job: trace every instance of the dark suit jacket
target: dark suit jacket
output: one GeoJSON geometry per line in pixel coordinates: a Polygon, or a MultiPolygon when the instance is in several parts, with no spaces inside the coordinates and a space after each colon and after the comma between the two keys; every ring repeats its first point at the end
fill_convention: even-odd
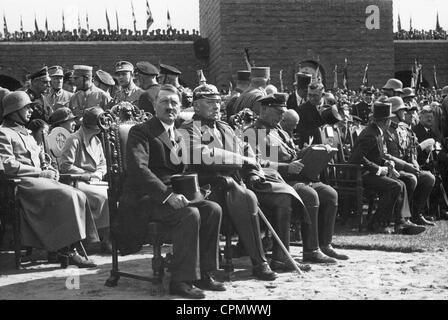
{"type": "Polygon", "coordinates": [[[356,142],[351,156],[348,162],[364,165],[364,169],[368,171],[372,174],[376,174],[378,171],[380,166],[383,166],[385,158],[381,133],[377,125],[372,123],[363,130],[358,138],[356,142]]]}
{"type": "MultiPolygon", "coordinates": [[[[151,211],[151,205],[158,206],[171,194],[170,180],[172,175],[181,173],[184,167],[179,159],[165,129],[158,118],[154,117],[144,123],[136,125],[130,129],[126,149],[127,176],[123,188],[118,216],[113,226],[113,230],[121,254],[128,254],[138,251],[145,240],[148,222],[152,219],[147,213],[151,211]],[[173,163],[173,159],[179,163],[173,163]]],[[[175,138],[180,144],[182,139],[175,129],[175,138]]]]}
{"type": "Polygon", "coordinates": [[[315,106],[308,101],[295,109],[299,115],[300,119],[299,123],[296,129],[296,132],[300,139],[300,147],[303,147],[303,143],[308,143],[310,136],[314,137],[313,140],[313,144],[318,144],[322,143],[321,135],[318,128],[326,123],[325,122],[317,110],[315,106]]]}

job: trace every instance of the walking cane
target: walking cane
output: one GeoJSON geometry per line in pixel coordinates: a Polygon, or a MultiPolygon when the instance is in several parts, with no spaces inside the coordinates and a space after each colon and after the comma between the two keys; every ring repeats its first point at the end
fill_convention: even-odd
{"type": "Polygon", "coordinates": [[[282,250],[286,255],[288,259],[292,264],[299,275],[303,275],[303,273],[297,265],[297,264],[290,254],[289,252],[282,242],[273,228],[260,208],[259,208],[258,212],[264,223],[265,223],[280,246],[282,250]]]}

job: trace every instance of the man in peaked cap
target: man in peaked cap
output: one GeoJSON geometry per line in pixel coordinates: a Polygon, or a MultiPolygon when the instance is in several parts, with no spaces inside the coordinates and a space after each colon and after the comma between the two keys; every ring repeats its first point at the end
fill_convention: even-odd
{"type": "Polygon", "coordinates": [[[122,89],[116,93],[113,100],[114,105],[124,101],[132,103],[133,105],[137,105],[140,96],[144,91],[134,83],[134,66],[130,62],[126,61],[118,61],[115,65],[115,74],[117,78],[118,82],[122,89]]]}
{"type": "Polygon", "coordinates": [[[417,151],[419,147],[418,140],[411,128],[411,119],[405,116],[408,109],[401,97],[392,97],[387,101],[392,104],[392,112],[395,116],[392,120],[391,125],[385,133],[385,141],[388,153],[395,163],[395,167],[400,174],[399,179],[405,183],[411,207],[412,221],[419,225],[434,225],[434,223],[426,220],[423,214],[428,200],[435,183],[435,176],[429,171],[421,170],[417,160],[418,155],[417,151]]]}
{"type": "MultiPolygon", "coordinates": [[[[287,108],[287,94],[274,94],[260,99],[261,109],[259,118],[251,127],[246,130],[245,135],[249,137],[256,135],[257,139],[249,139],[253,150],[258,150],[258,156],[266,162],[261,162],[262,167],[267,167],[278,171],[288,184],[292,186],[302,200],[310,219],[310,223],[301,223],[303,239],[303,261],[318,263],[335,263],[336,259],[347,260],[347,256],[337,253],[331,245],[338,204],[338,196],[336,191],[331,187],[319,181],[308,181],[298,176],[304,166],[300,161],[300,151],[286,132],[278,126],[287,108]]],[[[289,227],[282,230],[279,227],[279,236],[284,241],[285,247],[289,242],[289,227]]],[[[262,205],[264,199],[257,194],[262,205]]],[[[273,252],[273,259],[278,260],[275,256],[273,252]]],[[[269,199],[271,203],[275,199],[269,199]]]]}
{"type": "Polygon", "coordinates": [[[257,115],[259,111],[259,105],[258,100],[267,95],[265,89],[269,83],[270,77],[270,67],[251,67],[251,82],[248,88],[240,95],[236,101],[233,109],[233,113],[236,114],[246,108],[253,110],[257,115]]]}
{"type": "Polygon", "coordinates": [[[289,96],[287,104],[288,109],[293,109],[297,112],[299,106],[306,102],[308,93],[308,87],[313,77],[309,74],[298,72],[295,76],[295,83],[294,81],[295,92],[289,96]]]}
{"type": "Polygon", "coordinates": [[[44,104],[43,96],[49,92],[51,80],[48,73],[48,69],[49,68],[45,67],[34,73],[29,76],[31,83],[30,88],[25,91],[28,95],[33,103],[32,107],[33,111],[30,121],[34,119],[41,119],[47,122],[52,112],[51,107],[44,104]]]}
{"type": "Polygon", "coordinates": [[[50,84],[51,85],[50,92],[43,97],[44,105],[50,107],[54,112],[58,108],[63,107],[67,107],[73,94],[73,93],[67,91],[63,89],[63,83],[64,75],[62,67],[58,66],[53,66],[48,68],[48,72],[51,79],[50,84]]]}
{"type": "Polygon", "coordinates": [[[74,72],[73,70],[69,70],[64,73],[63,84],[63,89],[69,92],[74,93],[76,92],[76,86],[74,82],[73,76],[74,72]]]}
{"type": "Polygon", "coordinates": [[[95,86],[93,82],[93,69],[91,66],[81,65],[74,65],[74,72],[73,76],[76,86],[78,90],[72,97],[70,101],[69,106],[75,116],[83,116],[84,110],[93,107],[98,106],[104,109],[107,107],[110,101],[110,98],[107,93],[95,86]]]}
{"type": "Polygon", "coordinates": [[[141,95],[137,105],[142,111],[149,112],[154,115],[154,104],[158,93],[160,89],[160,84],[156,81],[159,74],[159,70],[155,66],[150,63],[146,61],[141,61],[136,63],[135,71],[139,84],[144,91],[141,95]]]}
{"type": "Polygon", "coordinates": [[[171,84],[177,88],[181,92],[182,98],[182,107],[183,109],[191,107],[191,90],[180,85],[179,80],[179,76],[182,74],[180,70],[172,66],[160,63],[160,70],[159,83],[163,85],[164,84],[171,84]]]}
{"type": "Polygon", "coordinates": [[[251,72],[247,70],[241,70],[237,71],[237,79],[236,86],[231,93],[231,95],[226,105],[226,111],[227,119],[230,119],[231,116],[234,115],[234,106],[236,101],[241,94],[249,87],[250,83],[250,76],[251,72]]]}
{"type": "Polygon", "coordinates": [[[378,207],[373,217],[369,223],[369,228],[374,231],[381,233],[392,233],[393,231],[390,227],[390,223],[395,219],[395,233],[410,234],[417,234],[425,231],[425,227],[421,226],[417,226],[408,220],[411,216],[407,195],[406,185],[394,175],[396,174],[393,165],[385,151],[384,140],[384,134],[390,128],[391,118],[395,117],[391,113],[392,104],[378,101],[374,103],[372,123],[370,124],[362,131],[355,144],[349,162],[363,165],[363,184],[365,188],[373,191],[379,195],[378,207]]]}
{"type": "Polygon", "coordinates": [[[106,92],[110,97],[110,92],[111,88],[115,85],[115,82],[112,76],[107,72],[103,70],[98,70],[95,72],[94,79],[94,84],[100,89],[106,92]]]}

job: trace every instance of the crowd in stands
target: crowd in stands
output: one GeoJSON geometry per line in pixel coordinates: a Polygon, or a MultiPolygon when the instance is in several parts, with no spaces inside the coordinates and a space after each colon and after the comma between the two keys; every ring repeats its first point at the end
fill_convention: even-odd
{"type": "Polygon", "coordinates": [[[2,34],[0,31],[0,41],[15,41],[19,42],[36,41],[40,41],[44,42],[49,41],[193,41],[200,38],[199,31],[194,29],[191,31],[183,29],[179,30],[170,28],[165,30],[159,29],[149,31],[147,30],[139,30],[135,31],[128,29],[120,29],[120,31],[115,30],[97,29],[98,30],[75,29],[72,31],[49,31],[47,32],[42,30],[31,32],[25,32],[17,31],[10,33],[2,34]]]}
{"type": "Polygon", "coordinates": [[[413,30],[409,31],[405,30],[401,30],[398,32],[394,33],[394,40],[448,40],[448,36],[447,31],[443,30],[444,29],[440,29],[438,30],[413,30]]]}

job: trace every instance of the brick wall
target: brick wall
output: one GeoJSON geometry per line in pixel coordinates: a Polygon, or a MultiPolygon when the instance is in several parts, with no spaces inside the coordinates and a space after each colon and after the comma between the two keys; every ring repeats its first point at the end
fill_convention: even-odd
{"type": "Polygon", "coordinates": [[[201,69],[207,70],[207,61],[197,59],[194,54],[193,41],[146,42],[128,41],[126,42],[59,42],[45,43],[41,42],[27,43],[0,42],[0,75],[10,76],[20,81],[24,80],[26,74],[36,71],[42,66],[61,65],[70,69],[74,64],[85,64],[93,66],[94,70],[102,69],[112,73],[114,64],[117,60],[126,60],[135,64],[138,61],[146,60],[156,65],[160,62],[175,66],[183,72],[180,78],[193,87],[198,84],[196,70],[201,69]]]}
{"type": "Polygon", "coordinates": [[[202,0],[200,4],[201,18],[207,16],[207,20],[201,19],[201,35],[209,38],[212,51],[209,63],[212,77],[217,79],[217,86],[228,85],[231,65],[233,74],[239,69],[245,68],[243,57],[244,48],[249,47],[251,58],[257,66],[271,66],[272,84],[279,86],[279,70],[283,69],[284,84],[290,88],[293,81],[293,75],[302,61],[319,60],[326,74],[325,79],[328,86],[332,86],[334,65],[340,65],[339,82],[342,78],[342,67],[346,56],[349,63],[348,74],[349,86],[359,87],[366,63],[370,65],[369,81],[375,85],[383,84],[384,79],[394,75],[394,60],[392,0],[283,0],[202,0]],[[373,4],[380,8],[380,30],[370,30],[366,29],[366,7],[373,4]],[[220,33],[221,37],[215,36],[220,33]]]}
{"type": "Polygon", "coordinates": [[[448,85],[448,41],[430,41],[426,40],[422,41],[411,40],[407,41],[395,41],[394,45],[395,47],[395,71],[410,71],[416,60],[423,65],[423,77],[429,82],[430,86],[434,86],[433,75],[433,66],[436,65],[438,85],[442,87],[448,85]]]}

